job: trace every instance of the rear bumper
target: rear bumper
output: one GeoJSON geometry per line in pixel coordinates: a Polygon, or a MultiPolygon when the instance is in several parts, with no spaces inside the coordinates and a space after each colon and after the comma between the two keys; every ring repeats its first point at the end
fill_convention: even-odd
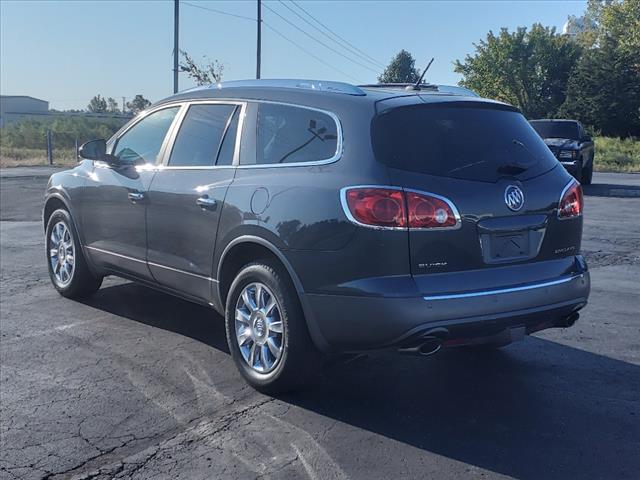
{"type": "Polygon", "coordinates": [[[586,305],[590,289],[590,278],[588,270],[541,282],[531,283],[496,289],[415,297],[377,297],[313,294],[305,295],[319,333],[330,350],[346,351],[401,346],[423,336],[437,335],[447,342],[455,343],[459,340],[496,335],[508,327],[524,327],[527,333],[551,327],[586,305]]]}

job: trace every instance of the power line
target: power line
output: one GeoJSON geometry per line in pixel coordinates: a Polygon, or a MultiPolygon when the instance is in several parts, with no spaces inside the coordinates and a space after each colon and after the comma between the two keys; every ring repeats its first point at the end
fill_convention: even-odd
{"type": "Polygon", "coordinates": [[[182,1],[181,3],[185,5],[220,14],[238,18],[255,22],[257,19],[246,16],[235,14],[212,8],[194,4],[188,2],[182,1]]]}
{"type": "MultiPolygon", "coordinates": [[[[262,24],[268,28],[276,34],[322,64],[347,77],[357,82],[360,82],[357,78],[343,71],[331,64],[325,61],[286,36],[262,19],[262,24]]],[[[194,4],[182,0],[182,4],[208,11],[214,13],[225,15],[255,22],[257,18],[253,18],[224,11],[194,4]]],[[[263,3],[263,7],[268,7],[263,3]]]]}
{"type": "Polygon", "coordinates": [[[363,51],[341,36],[336,33],[319,20],[312,15],[294,0],[290,0],[293,5],[294,5],[330,33],[351,47],[358,52],[383,68],[385,68],[383,64],[363,51]]]}
{"type": "Polygon", "coordinates": [[[351,75],[339,69],[333,65],[323,60],[314,54],[302,47],[297,43],[290,39],[263,20],[263,25],[270,29],[279,36],[288,42],[292,44],[310,56],[326,66],[351,79],[359,83],[359,80],[351,75]]]}
{"type": "Polygon", "coordinates": [[[372,68],[365,64],[364,64],[345,55],[324,42],[318,39],[301,28],[292,22],[281,15],[276,11],[270,7],[265,3],[263,6],[270,11],[279,17],[284,21],[305,35],[321,45],[348,60],[351,62],[356,64],[377,74],[379,71],[372,68]]]}
{"type": "Polygon", "coordinates": [[[374,60],[369,59],[372,57],[367,58],[368,56],[362,54],[347,44],[343,44],[343,43],[337,40],[320,28],[305,18],[299,13],[284,2],[282,0],[278,0],[282,5],[303,21],[327,38],[338,45],[346,50],[351,54],[364,61],[368,62],[378,68],[385,69],[384,65],[374,60]]]}

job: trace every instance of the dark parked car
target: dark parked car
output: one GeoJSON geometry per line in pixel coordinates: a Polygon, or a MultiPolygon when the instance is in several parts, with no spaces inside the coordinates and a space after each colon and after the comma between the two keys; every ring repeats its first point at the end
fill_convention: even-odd
{"type": "Polygon", "coordinates": [[[324,354],[390,348],[427,356],[446,346],[502,346],[543,328],[571,326],[587,302],[591,280],[580,252],[583,201],[581,187],[561,166],[516,107],[471,96],[420,90],[410,92],[383,88],[362,88],[340,83],[303,81],[250,81],[196,89],[166,98],[132,120],[109,140],[90,141],[81,147],[82,162],[75,168],[52,175],[47,188],[44,210],[47,261],[53,286],[65,297],[82,297],[97,291],[105,275],[117,275],[208,306],[225,315],[227,338],[232,357],[245,379],[254,387],[270,392],[291,388],[309,377],[324,354]]]}
{"type": "Polygon", "coordinates": [[[592,138],[588,135],[580,122],[573,120],[531,120],[531,124],[541,137],[555,156],[572,175],[580,182],[587,185],[592,183],[594,156],[594,144],[592,138]]]}

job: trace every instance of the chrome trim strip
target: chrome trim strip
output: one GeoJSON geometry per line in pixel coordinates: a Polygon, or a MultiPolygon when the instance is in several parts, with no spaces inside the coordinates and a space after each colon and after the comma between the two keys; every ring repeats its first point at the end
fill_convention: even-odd
{"type": "Polygon", "coordinates": [[[85,248],[101,253],[114,256],[128,260],[146,264],[147,262],[144,260],[139,259],[121,254],[113,252],[99,248],[90,246],[85,246],[85,248]]]}
{"type": "Polygon", "coordinates": [[[171,267],[163,265],[153,262],[147,262],[149,266],[152,266],[169,270],[178,273],[195,277],[215,283],[219,283],[217,280],[210,277],[205,276],[185,271],[171,267]]]}
{"type": "Polygon", "coordinates": [[[583,274],[580,274],[540,283],[525,285],[517,287],[511,287],[499,289],[480,291],[456,294],[448,294],[428,296],[424,296],[423,299],[427,301],[469,298],[492,295],[518,292],[558,285],[566,283],[574,280],[583,277],[583,274]]]}
{"type": "Polygon", "coordinates": [[[152,266],[161,268],[169,270],[186,275],[192,276],[215,283],[218,283],[218,280],[208,277],[167,266],[152,262],[148,262],[144,260],[139,259],[121,254],[102,249],[96,247],[86,246],[85,248],[101,253],[114,256],[135,262],[147,264],[148,266],[152,266]]]}
{"type": "Polygon", "coordinates": [[[581,217],[583,215],[582,212],[578,215],[567,217],[560,217],[560,204],[564,196],[568,189],[572,187],[574,183],[581,187],[581,184],[573,177],[563,189],[560,195],[557,206],[557,211],[556,215],[558,220],[561,221],[569,220],[581,217]]]}
{"type": "Polygon", "coordinates": [[[382,230],[413,231],[438,231],[455,230],[461,228],[461,217],[458,210],[451,200],[447,198],[431,192],[421,190],[385,185],[353,185],[344,187],[340,189],[340,199],[343,210],[349,221],[359,226],[373,229],[382,230]],[[389,227],[364,224],[355,219],[351,213],[346,200],[346,192],[351,189],[356,189],[359,188],[378,188],[423,194],[442,200],[450,207],[456,220],[455,226],[445,227],[420,228],[402,227],[389,227]]]}

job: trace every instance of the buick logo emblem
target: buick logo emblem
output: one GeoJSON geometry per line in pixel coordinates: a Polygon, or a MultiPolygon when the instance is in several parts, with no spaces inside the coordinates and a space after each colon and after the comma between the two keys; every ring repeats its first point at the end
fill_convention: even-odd
{"type": "Polygon", "coordinates": [[[524,205],[524,194],[520,188],[514,185],[510,185],[505,189],[504,198],[506,204],[509,209],[515,212],[521,210],[524,205]]]}

